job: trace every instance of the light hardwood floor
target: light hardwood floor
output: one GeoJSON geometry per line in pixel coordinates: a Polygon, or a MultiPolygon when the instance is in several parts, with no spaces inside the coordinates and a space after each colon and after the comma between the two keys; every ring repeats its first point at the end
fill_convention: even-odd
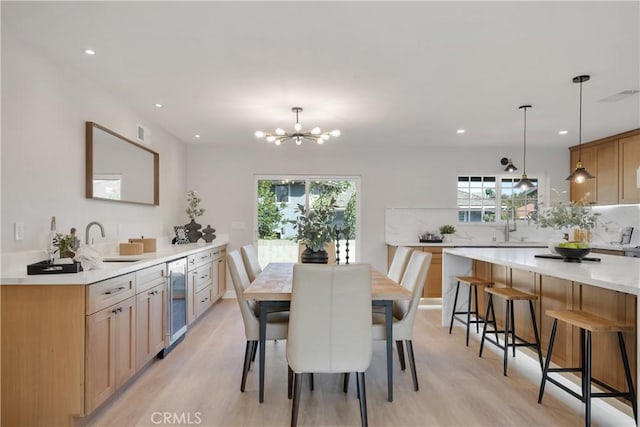
{"type": "MultiPolygon", "coordinates": [[[[582,426],[584,421],[581,402],[549,384],[542,405],[536,404],[541,370],[523,353],[509,360],[509,377],[502,376],[502,356],[489,345],[482,359],[478,358],[479,342],[476,335],[467,349],[464,344],[464,328],[456,328],[450,337],[447,328],[440,326],[440,309],[420,309],[417,314],[414,332],[414,345],[420,390],[414,393],[409,370],[401,371],[394,352],[394,403],[386,400],[385,346],[383,342],[375,342],[372,365],[366,373],[369,424],[375,426],[582,426]]],[[[287,367],[285,357],[286,341],[268,342],[265,396],[264,404],[258,404],[257,366],[250,371],[245,393],[239,392],[245,342],[242,322],[237,303],[233,300],[225,300],[216,304],[188,333],[184,341],[163,360],[155,361],[131,384],[90,417],[76,421],[79,426],[144,426],[169,425],[236,426],[285,426],[290,422],[291,401],[287,399],[287,367]]],[[[329,426],[352,426],[360,424],[358,403],[353,380],[347,396],[342,392],[341,377],[336,375],[316,375],[315,391],[309,392],[308,384],[304,382],[298,425],[329,426]]],[[[592,426],[630,426],[634,424],[628,408],[618,411],[594,399],[592,411],[592,426]]]]}

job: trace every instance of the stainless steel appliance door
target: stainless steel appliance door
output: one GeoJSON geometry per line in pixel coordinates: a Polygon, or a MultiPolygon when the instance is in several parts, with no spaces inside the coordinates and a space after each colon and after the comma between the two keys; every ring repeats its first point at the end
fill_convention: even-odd
{"type": "Polygon", "coordinates": [[[169,280],[169,287],[167,308],[168,306],[169,344],[173,343],[186,332],[187,326],[187,291],[186,287],[187,273],[187,268],[186,259],[184,258],[167,263],[167,268],[169,280]]]}

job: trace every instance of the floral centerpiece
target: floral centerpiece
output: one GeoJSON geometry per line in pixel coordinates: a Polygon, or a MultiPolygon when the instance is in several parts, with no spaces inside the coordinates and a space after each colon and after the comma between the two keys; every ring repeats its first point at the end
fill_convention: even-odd
{"type": "Polygon", "coordinates": [[[597,226],[598,218],[601,214],[593,212],[591,207],[584,202],[588,194],[577,202],[565,202],[561,200],[559,196],[561,193],[554,189],[557,196],[549,208],[544,210],[539,214],[537,222],[539,227],[545,228],[549,227],[561,230],[564,229],[575,228],[574,235],[572,240],[581,241],[590,241],[591,230],[597,226]]]}
{"type": "Polygon", "coordinates": [[[52,243],[54,247],[60,258],[72,258],[75,256],[74,247],[75,236],[71,234],[56,233],[53,238],[52,243]]]}
{"type": "Polygon", "coordinates": [[[326,244],[332,241],[335,234],[335,230],[332,224],[335,215],[336,201],[334,197],[326,203],[319,204],[312,209],[306,209],[304,205],[298,203],[297,211],[299,214],[297,218],[289,221],[293,226],[297,233],[295,239],[299,242],[305,244],[306,248],[302,255],[302,262],[327,263],[328,259],[328,255],[325,249],[326,244]]]}

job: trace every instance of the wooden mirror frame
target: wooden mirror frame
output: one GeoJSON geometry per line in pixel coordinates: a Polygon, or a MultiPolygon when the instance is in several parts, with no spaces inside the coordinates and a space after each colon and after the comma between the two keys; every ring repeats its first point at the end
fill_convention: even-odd
{"type": "Polygon", "coordinates": [[[128,139],[94,122],[88,121],[85,123],[86,145],[86,198],[91,199],[103,200],[116,202],[158,206],[159,204],[159,154],[156,152],[146,147],[128,139]],[[94,196],[93,180],[94,168],[94,129],[98,129],[111,135],[123,142],[130,144],[136,148],[146,151],[152,155],[153,163],[153,202],[130,200],[120,200],[94,196]]]}

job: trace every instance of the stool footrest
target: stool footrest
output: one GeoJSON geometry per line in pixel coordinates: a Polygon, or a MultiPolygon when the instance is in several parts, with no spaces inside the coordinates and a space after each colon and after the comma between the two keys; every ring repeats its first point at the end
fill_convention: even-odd
{"type": "Polygon", "coordinates": [[[553,378],[547,376],[545,380],[554,384],[576,398],[582,401],[583,401],[583,396],[580,394],[569,388],[563,384],[553,378]]]}
{"type": "Polygon", "coordinates": [[[571,368],[549,368],[548,371],[549,373],[554,372],[580,372],[583,370],[580,368],[573,368],[569,367],[571,368]]]}
{"type": "MultiPolygon", "coordinates": [[[[624,392],[620,391],[597,379],[592,377],[591,382],[610,391],[607,392],[591,392],[590,394],[592,398],[598,398],[621,397],[633,403],[633,396],[630,391],[624,392]]],[[[584,396],[570,389],[566,386],[548,375],[549,373],[558,372],[581,372],[582,368],[549,368],[547,372],[546,381],[550,382],[567,392],[578,399],[584,402],[584,396]]]]}
{"type": "MultiPolygon", "coordinates": [[[[470,318],[469,323],[484,323],[484,319],[476,318],[478,319],[471,319],[470,318]]],[[[461,323],[466,325],[467,323],[466,319],[464,320],[456,316],[454,316],[454,320],[456,320],[461,323]]],[[[457,314],[466,314],[466,312],[462,313],[454,313],[457,314]]],[[[472,312],[471,312],[472,314],[474,313],[472,312]]]]}

